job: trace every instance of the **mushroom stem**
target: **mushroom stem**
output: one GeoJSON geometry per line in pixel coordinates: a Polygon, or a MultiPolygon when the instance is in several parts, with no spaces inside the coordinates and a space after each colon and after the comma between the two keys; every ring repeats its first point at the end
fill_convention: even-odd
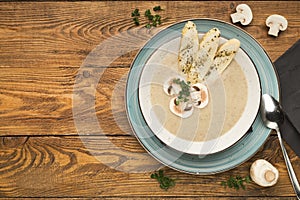
{"type": "Polygon", "coordinates": [[[244,16],[240,13],[233,13],[232,15],[231,13],[232,22],[235,23],[240,22],[244,22],[245,20],[244,16]]]}
{"type": "Polygon", "coordinates": [[[270,28],[268,32],[269,35],[272,35],[277,37],[280,29],[280,24],[275,24],[272,26],[270,26],[270,28]]]}
{"type": "Polygon", "coordinates": [[[268,182],[272,182],[275,178],[275,173],[270,170],[267,170],[265,173],[264,178],[265,176],[265,178],[268,182]]]}

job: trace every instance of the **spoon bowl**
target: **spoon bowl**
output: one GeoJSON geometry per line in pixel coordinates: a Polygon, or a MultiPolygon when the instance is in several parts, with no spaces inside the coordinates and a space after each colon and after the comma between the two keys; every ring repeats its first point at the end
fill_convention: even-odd
{"type": "Polygon", "coordinates": [[[277,101],[271,96],[267,94],[265,94],[262,96],[261,107],[261,116],[264,123],[268,128],[273,129],[278,129],[278,124],[283,122],[284,118],[284,114],[283,113],[280,105],[278,101],[277,101]]]}
{"type": "Polygon", "coordinates": [[[276,100],[271,96],[267,94],[264,94],[261,99],[261,103],[260,110],[262,119],[264,123],[268,128],[276,130],[281,148],[283,153],[284,159],[286,164],[290,179],[291,179],[292,185],[295,192],[298,200],[300,200],[300,187],[296,176],[291,163],[288,155],[284,146],[278,124],[282,123],[284,119],[284,115],[280,105],[278,101],[276,100]]]}

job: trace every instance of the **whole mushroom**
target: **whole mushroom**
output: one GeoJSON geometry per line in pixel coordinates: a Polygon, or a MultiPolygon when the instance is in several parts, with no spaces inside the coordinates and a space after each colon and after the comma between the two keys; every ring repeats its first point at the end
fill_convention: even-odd
{"type": "Polygon", "coordinates": [[[279,31],[283,31],[287,29],[288,23],[288,22],[285,17],[282,16],[277,14],[273,14],[275,15],[270,15],[266,20],[266,26],[270,28],[268,32],[269,35],[278,36],[279,31]]]}
{"type": "Polygon", "coordinates": [[[246,4],[239,4],[236,8],[236,13],[234,13],[230,15],[233,23],[235,23],[239,22],[243,25],[247,25],[250,24],[253,18],[252,12],[250,7],[246,4]]]}
{"type": "Polygon", "coordinates": [[[277,182],[279,177],[279,173],[277,169],[270,163],[267,161],[263,159],[258,159],[251,165],[250,170],[250,176],[253,181],[257,184],[264,187],[269,187],[275,185],[277,182]]]}

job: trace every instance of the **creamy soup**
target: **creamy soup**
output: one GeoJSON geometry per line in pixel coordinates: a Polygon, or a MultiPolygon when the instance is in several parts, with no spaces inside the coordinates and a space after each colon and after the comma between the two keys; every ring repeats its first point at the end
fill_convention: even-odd
{"type": "Polygon", "coordinates": [[[162,60],[162,67],[155,68],[155,70],[151,86],[151,102],[153,106],[152,110],[162,125],[163,123],[163,128],[174,134],[178,137],[191,141],[205,141],[217,138],[230,130],[236,123],[242,114],[247,102],[247,84],[245,76],[239,64],[234,59],[231,63],[224,72],[223,72],[219,81],[221,82],[223,91],[219,91],[220,95],[218,96],[218,91],[213,92],[217,95],[212,95],[213,88],[208,87],[210,96],[208,105],[202,109],[195,108],[192,116],[184,119],[172,113],[169,108],[169,104],[171,97],[165,94],[163,90],[163,84],[169,77],[176,76],[177,64],[178,66],[177,55],[173,54],[166,54],[162,60]]]}

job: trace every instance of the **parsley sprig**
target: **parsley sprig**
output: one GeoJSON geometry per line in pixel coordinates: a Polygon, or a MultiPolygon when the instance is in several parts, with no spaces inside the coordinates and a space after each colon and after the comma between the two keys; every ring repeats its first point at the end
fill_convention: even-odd
{"type": "MultiPolygon", "coordinates": [[[[144,26],[149,29],[152,27],[155,27],[161,24],[162,23],[161,18],[162,17],[158,14],[152,14],[150,9],[147,9],[144,14],[144,16],[148,19],[148,23],[144,26]]],[[[132,13],[131,15],[136,26],[140,25],[139,18],[140,16],[139,9],[136,8],[132,13]]],[[[154,12],[156,12],[164,10],[160,7],[162,6],[157,6],[153,7],[153,9],[154,12]]]]}
{"type": "MultiPolygon", "coordinates": [[[[150,10],[151,9],[147,9],[145,12],[145,18],[146,16],[149,21],[146,25],[145,27],[147,28],[156,27],[156,26],[161,24],[161,16],[157,14],[153,15],[152,14],[150,10]]],[[[154,7],[153,9],[153,10],[157,10],[158,9],[154,9],[155,8],[157,7],[154,7]]],[[[161,10],[160,8],[159,10],[161,10]]]]}
{"type": "Polygon", "coordinates": [[[159,171],[152,174],[151,175],[150,177],[153,179],[155,179],[159,182],[161,190],[162,189],[167,190],[171,187],[174,187],[175,185],[175,180],[168,177],[163,174],[165,173],[161,170],[159,170],[159,171]]]}
{"type": "Polygon", "coordinates": [[[229,187],[229,188],[233,188],[237,190],[239,190],[241,187],[244,191],[245,190],[245,186],[244,184],[245,182],[250,184],[251,180],[250,176],[248,176],[244,177],[244,178],[238,175],[239,176],[230,176],[230,178],[226,181],[222,181],[221,184],[223,186],[226,188],[229,187]]]}

